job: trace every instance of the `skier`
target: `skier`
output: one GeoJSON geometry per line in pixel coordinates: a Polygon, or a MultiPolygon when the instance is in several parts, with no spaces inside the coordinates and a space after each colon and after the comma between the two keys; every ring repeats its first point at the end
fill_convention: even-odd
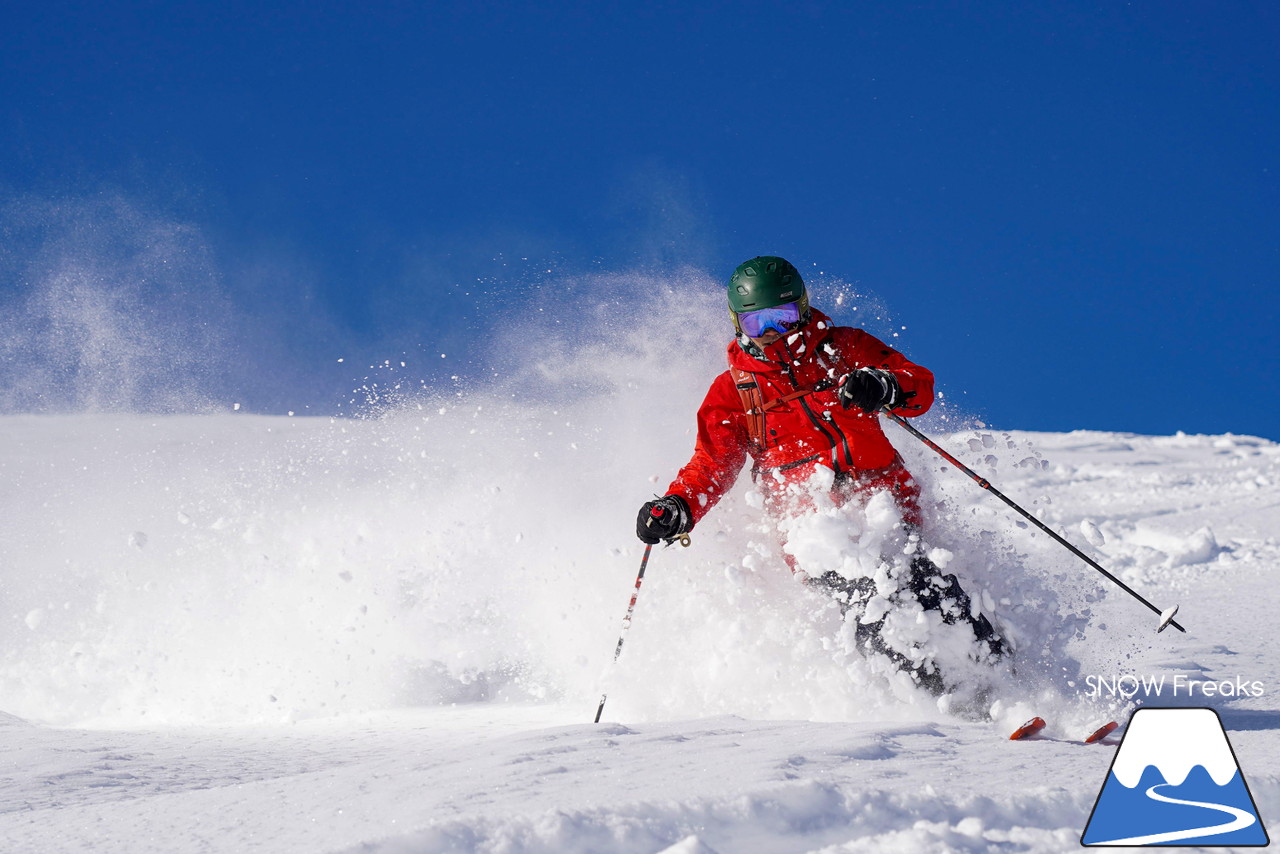
{"type": "Polygon", "coordinates": [[[815,509],[814,483],[834,507],[863,507],[876,493],[888,493],[902,518],[896,559],[886,556],[875,573],[847,577],[829,567],[799,566],[783,540],[784,557],[793,571],[803,570],[809,582],[836,596],[847,619],[856,620],[855,635],[860,650],[878,652],[936,696],[954,688],[921,644],[885,639],[886,610],[915,601],[923,610],[937,612],[944,624],[971,627],[973,657],[993,661],[1005,653],[1003,643],[985,616],[973,613],[972,604],[954,575],[945,574],[927,557],[919,537],[919,488],[881,429],[877,413],[881,408],[909,418],[927,412],[933,401],[933,374],[861,329],[836,326],[828,316],[810,306],[802,277],[793,265],[777,256],[760,256],[738,265],[728,282],[728,303],[736,334],[728,349],[728,370],[715,378],[699,410],[696,445],[691,460],[681,469],[663,497],[643,503],[637,518],[637,536],[650,545],[689,532],[733,485],[748,457],[768,515],[780,524],[815,509]]]}

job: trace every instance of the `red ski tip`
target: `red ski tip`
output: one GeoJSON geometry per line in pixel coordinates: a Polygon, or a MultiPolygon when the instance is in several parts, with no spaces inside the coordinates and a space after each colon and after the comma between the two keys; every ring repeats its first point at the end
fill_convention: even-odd
{"type": "Polygon", "coordinates": [[[1113,721],[1107,723],[1096,730],[1085,739],[1085,744],[1090,744],[1102,741],[1104,739],[1118,728],[1118,723],[1113,721]]]}
{"type": "Polygon", "coordinates": [[[1010,740],[1020,740],[1037,734],[1046,727],[1046,723],[1044,719],[1037,716],[1029,720],[1017,729],[1009,736],[1010,740]]]}

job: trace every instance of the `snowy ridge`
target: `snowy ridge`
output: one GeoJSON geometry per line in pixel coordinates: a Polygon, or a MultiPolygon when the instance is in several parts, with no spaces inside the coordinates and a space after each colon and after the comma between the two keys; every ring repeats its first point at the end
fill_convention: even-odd
{"type": "Polygon", "coordinates": [[[4,712],[0,712],[0,728],[9,727],[27,727],[32,725],[18,717],[4,712]]]}

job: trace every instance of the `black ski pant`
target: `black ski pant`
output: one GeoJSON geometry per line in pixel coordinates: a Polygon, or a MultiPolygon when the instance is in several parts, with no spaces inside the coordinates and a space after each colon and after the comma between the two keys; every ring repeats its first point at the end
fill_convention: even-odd
{"type": "MultiPolygon", "coordinates": [[[[918,555],[912,560],[906,585],[895,594],[899,600],[909,594],[925,609],[939,612],[945,624],[968,623],[980,648],[985,645],[993,658],[1001,658],[1008,652],[1006,646],[988,619],[982,613],[974,614],[970,598],[960,586],[955,575],[945,573],[924,555],[918,555]]],[[[913,674],[919,684],[938,697],[947,690],[943,675],[933,661],[914,663],[908,657],[888,644],[882,634],[885,618],[869,623],[857,622],[854,635],[860,649],[869,649],[890,659],[902,670],[913,674]]],[[[857,606],[859,610],[876,594],[876,582],[870,577],[847,579],[832,570],[810,582],[830,591],[841,604],[842,615],[857,606]]]]}

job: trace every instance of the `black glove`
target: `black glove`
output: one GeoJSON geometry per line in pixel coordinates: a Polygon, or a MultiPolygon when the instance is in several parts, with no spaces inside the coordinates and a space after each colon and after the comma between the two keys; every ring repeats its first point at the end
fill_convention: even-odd
{"type": "Polygon", "coordinates": [[[686,533],[692,528],[692,515],[688,506],[684,499],[675,495],[668,495],[663,498],[647,502],[640,509],[637,520],[637,535],[641,541],[651,545],[686,533]]]}
{"type": "Polygon", "coordinates": [[[894,375],[881,369],[864,367],[856,370],[848,375],[839,389],[838,396],[842,407],[847,409],[854,405],[868,414],[884,407],[892,408],[900,404],[904,399],[902,390],[894,375]]]}

